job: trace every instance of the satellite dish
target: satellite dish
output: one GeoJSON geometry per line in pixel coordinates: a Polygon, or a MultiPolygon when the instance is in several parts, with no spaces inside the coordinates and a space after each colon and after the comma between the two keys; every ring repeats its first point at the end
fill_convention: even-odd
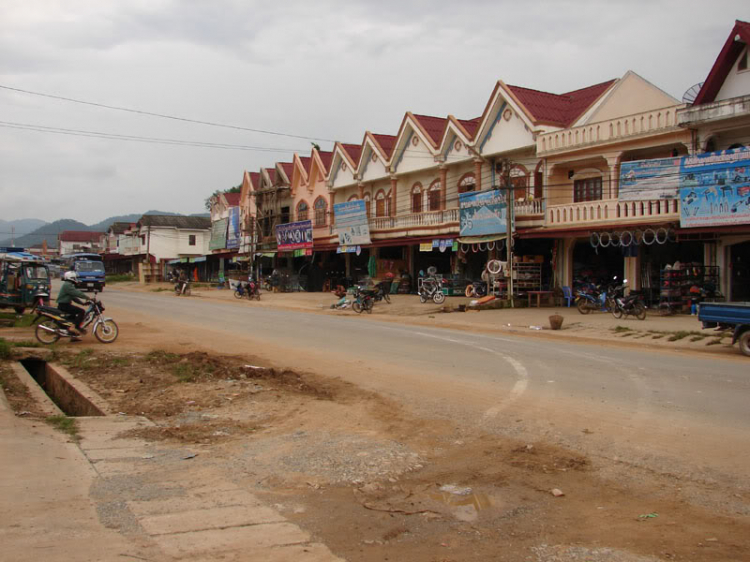
{"type": "Polygon", "coordinates": [[[689,88],[684,94],[682,98],[682,102],[689,104],[693,104],[704,83],[702,82],[697,84],[696,84],[689,88]]]}

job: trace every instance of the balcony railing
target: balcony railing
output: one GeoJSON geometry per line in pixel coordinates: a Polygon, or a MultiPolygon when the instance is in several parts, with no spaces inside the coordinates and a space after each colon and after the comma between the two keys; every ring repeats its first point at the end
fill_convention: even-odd
{"type": "Polygon", "coordinates": [[[439,226],[451,223],[457,223],[459,220],[459,208],[452,208],[439,211],[430,211],[419,213],[414,213],[393,217],[375,217],[370,219],[370,230],[388,230],[404,228],[439,226]]]}
{"type": "Polygon", "coordinates": [[[670,220],[679,218],[678,200],[662,200],[622,201],[615,199],[604,200],[547,206],[546,217],[546,226],[573,225],[581,225],[606,222],[627,222],[645,219],[665,219],[670,220]]]}
{"type": "Polygon", "coordinates": [[[537,140],[537,154],[548,154],[592,145],[612,142],[638,136],[680,130],[676,116],[677,111],[686,105],[682,104],[618,118],[540,135],[537,140]]]}
{"type": "Polygon", "coordinates": [[[515,216],[540,215],[544,213],[544,200],[540,198],[531,200],[519,201],[514,201],[514,210],[515,216]]]}

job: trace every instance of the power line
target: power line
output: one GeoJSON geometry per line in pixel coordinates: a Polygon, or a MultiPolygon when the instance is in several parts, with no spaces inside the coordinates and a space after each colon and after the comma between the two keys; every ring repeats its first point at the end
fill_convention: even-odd
{"type": "Polygon", "coordinates": [[[337,142],[330,139],[286,133],[268,130],[214,122],[148,111],[88,101],[58,95],[39,92],[12,87],[0,84],[1,89],[47,98],[101,108],[166,119],[224,128],[299,139],[310,140],[316,140],[328,142],[337,142]]]}

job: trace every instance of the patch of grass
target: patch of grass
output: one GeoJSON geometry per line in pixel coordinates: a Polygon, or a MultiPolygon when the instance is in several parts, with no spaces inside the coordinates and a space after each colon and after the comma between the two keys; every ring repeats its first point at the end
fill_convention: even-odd
{"type": "Polygon", "coordinates": [[[707,346],[718,345],[722,343],[722,338],[717,338],[715,339],[710,341],[706,343],[707,346]]]}
{"type": "Polygon", "coordinates": [[[124,357],[114,357],[110,359],[109,360],[109,364],[112,366],[117,366],[121,367],[128,366],[132,363],[131,362],[128,358],[124,357]]]}
{"type": "Polygon", "coordinates": [[[89,349],[85,349],[73,356],[68,358],[65,362],[67,366],[70,366],[74,368],[83,370],[88,369],[93,367],[92,360],[94,359],[93,355],[93,351],[89,349]]]}
{"type": "Polygon", "coordinates": [[[180,356],[176,354],[167,352],[162,350],[157,350],[149,352],[145,357],[145,360],[150,363],[164,364],[165,363],[173,363],[179,360],[180,356]]]}
{"type": "Polygon", "coordinates": [[[616,333],[629,332],[633,331],[633,329],[629,327],[618,325],[611,329],[616,333]]]}
{"type": "Polygon", "coordinates": [[[706,334],[700,334],[693,336],[690,340],[691,342],[695,342],[700,341],[708,337],[710,337],[706,334]]]}
{"type": "Polygon", "coordinates": [[[660,339],[664,337],[666,335],[664,334],[656,334],[652,336],[652,339],[660,339]]]}
{"type": "Polygon", "coordinates": [[[162,292],[171,291],[174,289],[170,289],[162,287],[158,287],[150,290],[152,292],[162,292]]]}
{"type": "Polygon", "coordinates": [[[15,324],[14,322],[14,327],[21,328],[25,327],[29,327],[33,325],[36,319],[36,315],[25,314],[18,318],[17,318],[15,324]]]}
{"type": "Polygon", "coordinates": [[[10,343],[3,339],[0,339],[0,360],[6,360],[11,358],[11,347],[10,343]]]}
{"type": "Polygon", "coordinates": [[[172,370],[179,382],[184,383],[195,382],[200,373],[191,364],[187,363],[179,363],[181,364],[174,365],[172,370]]]}
{"type": "Polygon", "coordinates": [[[105,275],[105,282],[108,284],[113,283],[128,282],[135,281],[135,276],[127,274],[115,274],[111,275],[105,275]]]}
{"type": "Polygon", "coordinates": [[[72,440],[77,441],[79,437],[77,421],[73,418],[63,415],[59,415],[55,416],[50,416],[45,419],[45,421],[56,429],[70,436],[72,440]]]}
{"type": "Polygon", "coordinates": [[[668,338],[668,341],[672,342],[681,340],[689,336],[691,332],[685,331],[678,331],[673,333],[673,335],[668,338]]]}
{"type": "Polygon", "coordinates": [[[636,333],[632,331],[629,332],[625,332],[620,335],[621,338],[626,338],[634,335],[636,333]]]}

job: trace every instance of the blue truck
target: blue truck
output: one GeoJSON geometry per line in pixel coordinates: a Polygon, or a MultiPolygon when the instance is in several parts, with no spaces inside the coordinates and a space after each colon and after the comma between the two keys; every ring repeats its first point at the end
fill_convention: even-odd
{"type": "Polygon", "coordinates": [[[105,286],[105,270],[102,258],[99,254],[89,253],[79,253],[75,254],[69,254],[62,256],[63,263],[68,269],[76,272],[78,279],[78,288],[85,291],[94,291],[102,292],[105,286]]]}
{"type": "Polygon", "coordinates": [[[733,337],[732,344],[739,342],[740,351],[746,356],[750,356],[750,302],[731,302],[729,303],[701,303],[699,306],[698,319],[702,322],[703,328],[727,328],[733,330],[733,337]]]}

